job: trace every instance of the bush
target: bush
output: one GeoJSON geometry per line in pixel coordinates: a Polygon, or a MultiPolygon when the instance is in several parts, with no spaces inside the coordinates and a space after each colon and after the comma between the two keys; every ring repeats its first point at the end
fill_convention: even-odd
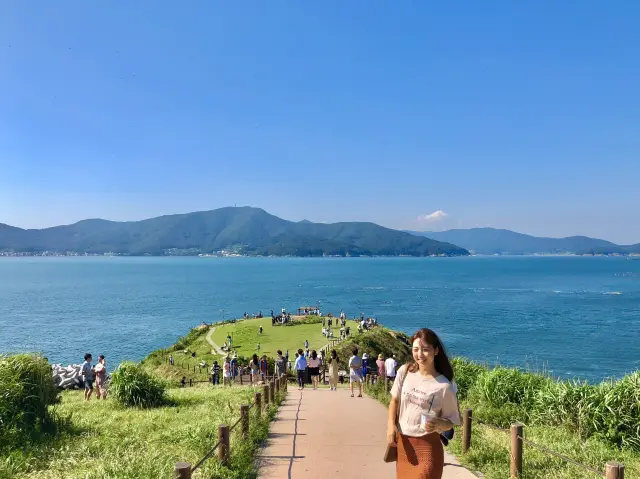
{"type": "Polygon", "coordinates": [[[502,407],[507,404],[512,404],[530,411],[533,407],[537,393],[553,380],[544,376],[532,373],[525,372],[512,368],[496,367],[496,368],[482,372],[470,392],[470,396],[474,399],[494,407],[502,407]]]}
{"type": "Polygon", "coordinates": [[[454,357],[451,361],[454,372],[454,379],[458,387],[458,400],[465,400],[467,397],[469,392],[476,382],[478,377],[488,369],[484,366],[464,358],[458,357],[454,357]]]}
{"type": "Polygon", "coordinates": [[[142,366],[131,362],[126,362],[121,364],[118,368],[111,376],[109,389],[114,398],[121,404],[128,407],[150,408],[165,405],[167,402],[166,390],[163,382],[147,373],[142,366]]]}
{"type": "Polygon", "coordinates": [[[57,421],[55,414],[49,412],[48,407],[59,402],[59,391],[54,384],[50,365],[46,359],[40,356],[27,354],[0,356],[0,445],[15,436],[31,436],[40,432],[55,432],[57,421]]]}

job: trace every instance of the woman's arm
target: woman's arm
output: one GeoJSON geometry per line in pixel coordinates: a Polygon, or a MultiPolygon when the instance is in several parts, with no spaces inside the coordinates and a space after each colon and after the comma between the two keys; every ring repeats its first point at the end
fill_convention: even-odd
{"type": "Polygon", "coordinates": [[[387,443],[390,445],[396,445],[396,423],[397,413],[399,405],[399,400],[395,398],[392,398],[389,405],[388,412],[387,438],[387,443]]]}

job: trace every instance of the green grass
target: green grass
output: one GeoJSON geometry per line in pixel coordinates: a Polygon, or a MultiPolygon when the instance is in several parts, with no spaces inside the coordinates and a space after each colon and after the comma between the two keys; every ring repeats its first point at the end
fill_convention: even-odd
{"type": "MultiPolygon", "coordinates": [[[[233,344],[233,349],[237,351],[240,356],[248,357],[255,353],[264,354],[270,357],[275,357],[278,349],[284,351],[289,350],[290,357],[295,357],[294,352],[300,348],[304,348],[305,340],[309,340],[309,348],[318,350],[327,344],[329,340],[322,334],[322,324],[301,324],[293,326],[272,326],[270,317],[267,317],[218,326],[212,337],[213,341],[220,346],[225,342],[228,334],[232,334],[233,344]],[[263,334],[259,335],[259,326],[263,326],[263,334]],[[260,342],[260,352],[255,348],[260,342]]],[[[347,320],[351,335],[357,334],[357,321],[347,320]]],[[[339,336],[339,327],[334,324],[332,328],[336,340],[339,336]]]]}
{"type": "MultiPolygon", "coordinates": [[[[629,450],[621,450],[594,438],[584,440],[565,428],[548,426],[529,426],[524,428],[526,438],[556,452],[563,454],[578,462],[603,471],[607,461],[617,461],[624,464],[626,477],[640,477],[640,455],[629,450]]],[[[463,455],[461,449],[461,430],[457,428],[454,440],[450,442],[447,450],[455,455],[469,470],[482,472],[487,479],[503,479],[509,476],[509,468],[510,434],[474,423],[472,434],[472,446],[468,453],[463,455]]],[[[523,455],[523,479],[593,479],[597,477],[594,473],[586,471],[565,461],[551,456],[525,444],[523,455]]]]}
{"type": "MultiPolygon", "coordinates": [[[[329,339],[322,335],[322,324],[300,324],[293,326],[272,326],[270,317],[213,325],[216,329],[212,336],[213,341],[220,347],[226,340],[227,334],[232,334],[234,351],[238,352],[240,365],[244,365],[253,354],[266,355],[270,358],[276,358],[276,350],[289,351],[290,360],[294,361],[296,349],[303,348],[305,340],[309,340],[309,348],[318,350],[327,344],[329,339]],[[263,334],[259,335],[259,326],[263,325],[263,334]],[[261,347],[259,352],[256,347],[259,340],[261,347]]],[[[154,351],[143,362],[144,366],[158,375],[175,383],[184,376],[187,380],[206,381],[209,377],[209,368],[198,369],[198,364],[204,360],[210,366],[214,360],[223,361],[222,356],[212,354],[211,347],[206,340],[209,329],[194,328],[188,335],[180,339],[177,344],[166,350],[163,356],[161,351],[154,351]],[[171,366],[165,362],[170,352],[174,357],[175,365],[171,366]],[[195,359],[191,355],[192,351],[196,353],[195,359]]],[[[347,321],[352,336],[358,336],[356,320],[347,321]]],[[[332,328],[335,340],[339,337],[339,327],[334,325],[332,328]]],[[[367,336],[370,332],[362,335],[367,336]]]]}
{"type": "MultiPolygon", "coordinates": [[[[113,400],[84,402],[82,391],[69,391],[62,394],[62,402],[55,409],[62,416],[70,416],[73,428],[47,443],[33,444],[27,448],[0,453],[0,479],[34,478],[51,479],[55,478],[112,479],[154,479],[171,477],[176,462],[185,460],[194,464],[217,442],[217,428],[222,422],[232,426],[239,416],[239,405],[253,402],[254,389],[248,388],[214,389],[205,386],[169,390],[168,395],[172,405],[153,409],[123,408],[113,400]]],[[[249,441],[241,441],[239,426],[231,433],[231,467],[225,468],[214,458],[207,461],[200,472],[194,474],[194,478],[255,478],[253,454],[260,442],[266,440],[269,420],[275,413],[276,407],[272,405],[270,411],[257,421],[252,411],[249,441]]]]}

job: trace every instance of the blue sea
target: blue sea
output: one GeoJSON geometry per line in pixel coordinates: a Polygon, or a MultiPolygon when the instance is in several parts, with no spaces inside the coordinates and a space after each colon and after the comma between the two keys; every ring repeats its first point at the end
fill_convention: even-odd
{"type": "Polygon", "coordinates": [[[374,316],[386,326],[409,333],[424,325],[438,331],[450,353],[488,362],[547,371],[556,376],[580,378],[596,381],[640,369],[640,261],[622,258],[544,257],[390,258],[193,258],[64,257],[60,258],[0,258],[0,352],[40,351],[52,362],[80,362],[85,351],[106,355],[112,366],[123,360],[139,360],[155,349],[168,346],[198,323],[243,316],[243,312],[268,314],[284,307],[293,310],[300,306],[319,303],[324,313],[374,316]]]}

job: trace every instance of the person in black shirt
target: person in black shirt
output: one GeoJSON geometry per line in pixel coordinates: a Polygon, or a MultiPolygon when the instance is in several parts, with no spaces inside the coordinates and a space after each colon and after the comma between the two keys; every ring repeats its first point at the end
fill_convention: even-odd
{"type": "Polygon", "coordinates": [[[221,368],[217,361],[214,361],[214,362],[211,368],[211,376],[212,384],[215,385],[219,385],[220,383],[220,374],[221,368]]]}

